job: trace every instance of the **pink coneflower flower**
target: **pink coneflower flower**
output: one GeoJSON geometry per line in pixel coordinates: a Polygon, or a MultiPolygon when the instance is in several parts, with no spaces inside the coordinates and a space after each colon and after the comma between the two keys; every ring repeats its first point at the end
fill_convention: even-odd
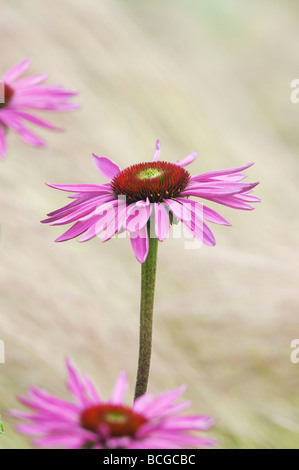
{"type": "Polygon", "coordinates": [[[257,197],[250,195],[251,191],[258,183],[248,183],[240,182],[246,177],[241,172],[250,167],[253,163],[237,168],[217,171],[191,176],[185,167],[195,160],[197,153],[193,153],[182,160],[173,163],[158,161],[160,154],[160,143],[157,141],[152,162],[141,163],[130,166],[122,171],[114,162],[107,158],[94,155],[95,164],[102,175],[110,181],[104,185],[89,184],[67,185],[47,184],[51,187],[74,193],[71,198],[76,199],[71,203],[49,214],[49,218],[41,221],[53,225],[76,223],[55,241],[60,242],[79,236],[80,242],[89,240],[106,231],[101,241],[106,241],[125,230],[129,231],[132,247],[139,262],[144,263],[147,257],[149,247],[148,222],[150,218],[154,223],[154,235],[162,242],[168,235],[171,223],[173,218],[180,220],[186,230],[203,243],[207,245],[215,245],[215,237],[205,221],[226,225],[230,225],[222,216],[202,203],[194,201],[191,196],[212,201],[232,208],[248,210],[254,209],[248,204],[259,201],[257,197]]]}
{"type": "Polygon", "coordinates": [[[50,394],[44,390],[34,387],[29,390],[28,397],[19,397],[20,402],[30,408],[29,412],[14,410],[9,411],[11,415],[27,422],[17,426],[18,431],[27,435],[39,436],[35,442],[36,446],[47,447],[110,449],[120,448],[125,449],[179,449],[189,447],[197,447],[210,446],[216,444],[213,439],[197,436],[191,431],[205,431],[213,425],[212,419],[208,416],[196,415],[184,415],[180,413],[189,406],[190,402],[175,403],[186,387],[181,387],[176,390],[166,392],[155,398],[149,393],[142,396],[135,401],[132,407],[124,405],[123,401],[127,386],[127,379],[125,373],[120,373],[115,384],[111,398],[104,402],[100,397],[94,386],[86,375],[80,376],[71,363],[67,360],[68,376],[67,386],[74,399],[74,403],[64,400],[50,394]]]}
{"type": "Polygon", "coordinates": [[[6,154],[6,133],[7,129],[11,129],[17,132],[22,139],[29,144],[35,146],[44,146],[45,142],[28,129],[25,125],[28,122],[47,129],[54,130],[59,130],[56,126],[32,114],[31,109],[54,111],[68,111],[77,109],[80,105],[69,102],[69,99],[78,93],[59,86],[46,86],[41,84],[49,77],[46,73],[27,77],[20,79],[18,78],[27,70],[32,59],[28,58],[11,68],[0,81],[0,158],[4,158],[6,154]]]}

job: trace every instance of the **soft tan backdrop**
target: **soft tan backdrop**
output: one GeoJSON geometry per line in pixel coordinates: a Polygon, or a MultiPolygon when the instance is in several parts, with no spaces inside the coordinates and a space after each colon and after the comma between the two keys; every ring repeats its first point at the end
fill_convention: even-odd
{"type": "Polygon", "coordinates": [[[0,364],[0,410],[7,435],[0,438],[0,448],[28,448],[29,441],[14,431],[14,421],[7,416],[6,409],[18,406],[16,397],[34,383],[66,398],[64,357],[69,356],[92,377],[107,398],[119,371],[125,368],[130,379],[129,404],[133,395],[137,357],[140,266],[135,259],[128,240],[115,239],[103,245],[97,239],[82,245],[74,241],[55,245],[54,240],[63,230],[40,224],[46,213],[66,204],[66,194],[46,187],[43,183],[104,183],[92,162],[91,152],[110,157],[123,167],[151,159],[156,138],[161,138],[163,160],[175,161],[198,149],[200,157],[190,168],[193,174],[221,168],[228,168],[255,161],[255,166],[248,171],[249,179],[262,182],[256,192],[264,201],[251,213],[221,207],[220,212],[234,224],[232,228],[214,226],[217,246],[185,251],[183,240],[168,240],[159,246],[159,253],[152,366],[149,388],[156,393],[185,383],[189,386],[185,396],[193,401],[192,411],[212,414],[218,422],[213,433],[223,448],[281,448],[299,447],[299,366],[290,362],[290,340],[299,338],[298,305],[298,194],[299,106],[290,102],[290,81],[298,77],[299,10],[294,1],[274,2],[267,0],[238,1],[120,0],[2,0],[0,20],[1,74],[28,55],[33,57],[30,73],[51,72],[48,82],[78,89],[82,111],[52,116],[52,120],[66,129],[64,133],[39,132],[49,141],[46,149],[30,148],[15,135],[9,134],[9,156],[0,166],[1,199],[0,288],[0,338],[6,342],[6,364],[0,364]]]}

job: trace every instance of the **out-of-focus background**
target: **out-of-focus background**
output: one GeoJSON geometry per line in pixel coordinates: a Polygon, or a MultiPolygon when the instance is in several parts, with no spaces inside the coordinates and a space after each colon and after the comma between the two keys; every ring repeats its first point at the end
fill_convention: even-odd
{"type": "Polygon", "coordinates": [[[6,363],[0,365],[0,411],[7,436],[0,436],[0,448],[29,448],[30,441],[15,431],[15,421],[7,415],[7,409],[20,406],[15,398],[33,384],[66,398],[64,358],[69,357],[96,382],[104,397],[108,397],[118,372],[125,368],[131,382],[126,402],[131,403],[134,390],[138,343],[140,266],[134,256],[128,239],[114,239],[103,245],[98,238],[82,245],[75,240],[60,244],[53,243],[64,227],[51,227],[40,224],[45,214],[67,203],[67,194],[49,188],[43,183],[105,183],[93,164],[92,152],[110,157],[122,167],[151,159],[156,138],[161,139],[163,160],[175,161],[198,149],[199,157],[189,170],[194,174],[256,162],[247,172],[249,180],[261,182],[254,192],[263,199],[252,213],[219,207],[219,211],[234,227],[213,226],[217,245],[196,250],[185,250],[183,240],[170,239],[159,245],[152,365],[149,387],[156,394],[184,383],[189,385],[184,397],[192,400],[192,412],[213,415],[217,424],[210,434],[218,438],[220,448],[299,448],[299,365],[291,362],[291,340],[299,338],[298,271],[298,236],[299,104],[290,102],[291,80],[298,78],[299,8],[295,1],[274,2],[270,0],[185,0],[125,0],[42,0],[2,0],[0,22],[1,55],[0,76],[13,65],[29,55],[33,59],[29,74],[50,71],[49,84],[58,84],[79,90],[80,111],[50,116],[52,121],[66,129],[64,133],[36,130],[49,143],[45,149],[31,148],[10,131],[8,138],[8,158],[0,164],[1,203],[0,274],[0,337],[5,343],[6,363]]]}

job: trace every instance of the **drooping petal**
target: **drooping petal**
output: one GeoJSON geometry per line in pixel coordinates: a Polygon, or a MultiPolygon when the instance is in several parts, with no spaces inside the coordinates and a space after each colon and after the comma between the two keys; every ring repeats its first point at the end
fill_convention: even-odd
{"type": "Polygon", "coordinates": [[[52,130],[60,130],[62,129],[45,120],[37,117],[31,114],[26,113],[22,111],[15,111],[16,116],[17,116],[26,120],[36,125],[52,130]]]}
{"type": "Polygon", "coordinates": [[[96,165],[102,175],[109,180],[112,180],[121,170],[118,165],[111,160],[105,157],[100,157],[94,154],[93,155],[96,165]]]}
{"type": "Polygon", "coordinates": [[[159,202],[158,202],[156,203],[155,204],[155,232],[157,237],[159,241],[163,241],[168,235],[170,228],[170,222],[169,213],[165,208],[164,204],[159,202]]]}
{"type": "Polygon", "coordinates": [[[181,198],[176,198],[178,201],[184,204],[190,204],[190,209],[194,214],[197,209],[197,214],[201,217],[209,221],[210,222],[219,224],[224,225],[231,226],[231,224],[219,214],[215,211],[210,208],[191,199],[181,198]]]}
{"type": "Polygon", "coordinates": [[[131,232],[130,235],[130,239],[133,250],[137,259],[140,263],[144,263],[147,257],[149,248],[149,242],[147,226],[146,225],[138,232],[131,232]]]}
{"type": "Polygon", "coordinates": [[[61,242],[72,239],[85,232],[96,220],[96,218],[85,221],[78,221],[68,230],[62,235],[58,237],[55,241],[56,242],[61,242]]]}
{"type": "Polygon", "coordinates": [[[6,138],[4,129],[0,121],[0,158],[5,158],[6,154],[6,138]]]}

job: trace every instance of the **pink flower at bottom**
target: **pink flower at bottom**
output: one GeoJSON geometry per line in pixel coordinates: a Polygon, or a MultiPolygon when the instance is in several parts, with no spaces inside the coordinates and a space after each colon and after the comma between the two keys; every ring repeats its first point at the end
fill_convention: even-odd
{"type": "Polygon", "coordinates": [[[13,67],[4,75],[0,81],[0,158],[6,157],[6,131],[10,129],[18,133],[21,138],[27,143],[33,146],[44,146],[45,142],[34,133],[27,128],[27,123],[51,130],[60,130],[55,125],[33,114],[31,110],[54,111],[69,111],[79,108],[78,104],[69,102],[70,97],[71,98],[78,93],[64,88],[62,86],[50,85],[43,85],[43,82],[49,77],[47,73],[20,78],[30,65],[31,59],[27,58],[13,67]]]}
{"type": "Polygon", "coordinates": [[[17,430],[23,434],[39,436],[34,442],[37,446],[46,447],[108,449],[179,449],[191,447],[195,448],[215,445],[215,440],[191,434],[191,431],[206,431],[214,424],[210,416],[196,415],[184,415],[180,413],[190,405],[190,401],[175,403],[185,389],[184,386],[172,391],[167,391],[155,398],[150,392],[136,399],[132,407],[123,404],[124,396],[128,385],[125,373],[121,372],[116,381],[111,398],[107,401],[103,401],[92,383],[86,375],[80,376],[71,363],[67,360],[68,376],[67,386],[74,399],[73,403],[49,394],[43,389],[31,387],[28,392],[28,397],[19,397],[19,401],[29,408],[29,412],[10,410],[10,415],[28,422],[17,425],[17,430]]]}

